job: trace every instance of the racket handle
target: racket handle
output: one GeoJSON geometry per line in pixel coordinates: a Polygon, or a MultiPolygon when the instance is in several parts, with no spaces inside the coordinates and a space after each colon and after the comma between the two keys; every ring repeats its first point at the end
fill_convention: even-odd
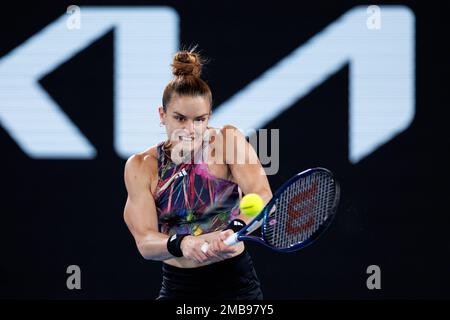
{"type": "Polygon", "coordinates": [[[230,246],[235,244],[239,241],[238,238],[238,234],[236,233],[234,233],[226,239],[224,241],[225,244],[230,246]]]}

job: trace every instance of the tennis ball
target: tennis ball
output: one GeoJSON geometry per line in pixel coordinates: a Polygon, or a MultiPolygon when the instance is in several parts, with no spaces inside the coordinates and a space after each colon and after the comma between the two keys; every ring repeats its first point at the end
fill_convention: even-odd
{"type": "Polygon", "coordinates": [[[263,200],[258,194],[252,193],[244,196],[240,202],[240,209],[243,214],[250,216],[255,216],[263,210],[264,204],[263,200]]]}

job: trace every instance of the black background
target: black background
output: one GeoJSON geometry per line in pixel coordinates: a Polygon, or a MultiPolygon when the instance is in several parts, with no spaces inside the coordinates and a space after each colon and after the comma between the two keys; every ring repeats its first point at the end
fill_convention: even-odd
{"type": "MultiPolygon", "coordinates": [[[[0,22],[0,56],[4,55],[63,14],[68,5],[168,5],[176,10],[180,18],[181,45],[199,44],[203,54],[211,59],[204,75],[213,92],[215,105],[219,105],[348,10],[359,4],[405,4],[414,11],[416,22],[416,113],[412,124],[403,132],[355,165],[348,161],[348,66],[342,69],[265,127],[280,129],[280,171],[269,179],[273,191],[295,173],[309,167],[323,166],[332,170],[341,182],[342,198],[338,216],[329,231],[315,245],[294,254],[280,254],[249,243],[249,247],[267,299],[347,299],[450,298],[450,242],[447,237],[450,219],[444,206],[447,196],[449,136],[446,124],[449,66],[447,47],[449,6],[446,2],[412,1],[371,3],[350,1],[272,2],[191,1],[91,2],[80,1],[76,3],[46,3],[8,6],[0,22]],[[381,290],[368,290],[366,268],[373,264],[381,266],[381,290]],[[309,120],[323,115],[319,126],[309,120]],[[293,145],[292,135],[301,141],[293,145]]],[[[97,149],[97,157],[92,160],[35,160],[26,156],[4,129],[0,129],[2,160],[2,205],[0,221],[0,297],[18,299],[153,299],[158,293],[161,277],[161,262],[146,261],[139,254],[122,217],[126,194],[123,178],[124,160],[117,155],[113,147],[113,31],[43,78],[39,82],[97,149]],[[79,265],[82,271],[82,290],[66,289],[66,267],[72,264],[79,265]]]]}

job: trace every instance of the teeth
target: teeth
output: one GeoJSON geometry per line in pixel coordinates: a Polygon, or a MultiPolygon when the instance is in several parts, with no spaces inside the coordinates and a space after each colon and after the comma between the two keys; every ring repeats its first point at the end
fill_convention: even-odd
{"type": "Polygon", "coordinates": [[[186,141],[192,141],[193,139],[194,138],[186,137],[181,137],[180,136],[181,140],[186,141]]]}

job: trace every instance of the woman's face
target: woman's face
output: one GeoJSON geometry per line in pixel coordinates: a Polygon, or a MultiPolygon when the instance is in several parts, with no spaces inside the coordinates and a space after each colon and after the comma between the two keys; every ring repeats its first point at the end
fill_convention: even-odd
{"type": "Polygon", "coordinates": [[[211,113],[211,108],[207,98],[200,96],[184,96],[174,95],[167,107],[165,113],[162,107],[159,108],[160,120],[165,125],[168,138],[174,147],[176,146],[184,152],[192,151],[196,150],[202,143],[203,137],[206,130],[209,117],[211,113]]]}

